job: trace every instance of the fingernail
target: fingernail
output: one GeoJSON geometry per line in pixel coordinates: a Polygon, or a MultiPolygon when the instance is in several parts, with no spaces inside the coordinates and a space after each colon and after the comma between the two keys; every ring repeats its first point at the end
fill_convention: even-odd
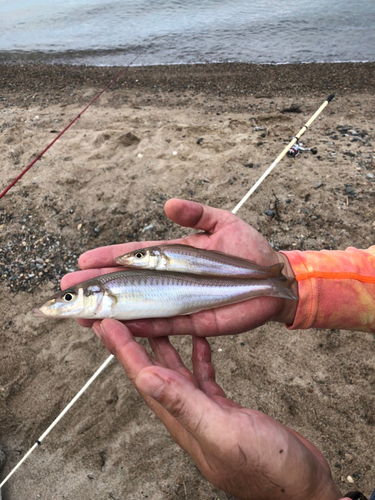
{"type": "Polygon", "coordinates": [[[104,340],[105,336],[105,333],[101,322],[95,322],[92,327],[95,333],[98,337],[99,339],[104,340]]]}
{"type": "Polygon", "coordinates": [[[139,390],[144,392],[148,395],[152,397],[157,399],[161,394],[165,385],[165,383],[163,379],[153,373],[147,372],[139,375],[136,379],[136,385],[139,390]]]}

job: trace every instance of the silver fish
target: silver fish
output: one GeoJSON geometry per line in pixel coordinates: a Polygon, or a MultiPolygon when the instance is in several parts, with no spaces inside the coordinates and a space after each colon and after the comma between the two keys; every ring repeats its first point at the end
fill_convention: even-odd
{"type": "Polygon", "coordinates": [[[280,263],[270,266],[261,266],[251,261],[216,251],[209,251],[182,244],[166,244],[139,249],[116,258],[116,263],[131,268],[187,273],[216,276],[259,279],[278,278],[282,277],[281,271],[284,265],[280,263]]]}
{"type": "Polygon", "coordinates": [[[254,280],[208,277],[204,277],[188,274],[152,271],[130,270],[107,274],[81,283],[61,292],[57,293],[44,302],[33,309],[34,315],[55,318],[76,318],[101,319],[109,317],[124,320],[147,318],[168,317],[188,314],[212,308],[234,303],[261,296],[270,296],[298,300],[290,289],[295,279],[288,278],[261,280],[254,280]]]}

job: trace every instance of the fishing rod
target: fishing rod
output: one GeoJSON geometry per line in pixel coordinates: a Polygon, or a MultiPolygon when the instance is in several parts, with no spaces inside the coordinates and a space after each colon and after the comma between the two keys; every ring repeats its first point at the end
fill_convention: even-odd
{"type": "MultiPolygon", "coordinates": [[[[8,475],[0,484],[0,500],[1,500],[1,489],[18,468],[41,443],[42,441],[69,410],[79,398],[114,358],[114,355],[111,354],[97,370],[94,374],[82,388],[65,408],[42,435],[34,444],[8,475]]],[[[271,165],[236,206],[232,211],[234,215],[247,200],[251,195],[276,166],[289,150],[294,145],[323,110],[334,98],[334,94],[331,94],[301,129],[295,137],[290,142],[271,165]]]]}
{"type": "Polygon", "coordinates": [[[307,122],[301,129],[298,133],[290,142],[279,155],[276,159],[264,173],[232,211],[235,215],[236,213],[263,181],[272,171],[293,146],[298,142],[301,137],[324,109],[334,98],[334,93],[332,93],[307,122]]]}
{"type": "Polygon", "coordinates": [[[1,500],[1,489],[3,486],[22,464],[34,450],[36,447],[40,446],[43,440],[63,417],[86,390],[91,384],[95,380],[111,361],[114,357],[114,355],[110,355],[94,374],[86,383],[76,395],[40,437],[12,470],[0,484],[0,500],[1,500]]]}
{"type": "Polygon", "coordinates": [[[32,162],[0,193],[0,199],[17,183],[36,162],[40,160],[43,156],[62,135],[74,124],[93,103],[120,78],[123,74],[144,52],[144,51],[136,56],[133,60],[118,73],[102,91],[98,93],[80,113],[58,134],[48,145],[42,152],[38,154],[32,162]]]}

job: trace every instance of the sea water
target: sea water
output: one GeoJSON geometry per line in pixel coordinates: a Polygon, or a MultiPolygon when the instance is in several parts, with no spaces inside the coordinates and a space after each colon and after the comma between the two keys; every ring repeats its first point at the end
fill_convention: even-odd
{"type": "Polygon", "coordinates": [[[139,53],[144,52],[136,63],[141,65],[239,61],[259,63],[275,63],[358,61],[375,61],[375,0],[264,0],[260,1],[240,0],[62,0],[0,0],[0,61],[27,60],[42,60],[48,62],[65,62],[101,65],[125,65],[139,53]]]}

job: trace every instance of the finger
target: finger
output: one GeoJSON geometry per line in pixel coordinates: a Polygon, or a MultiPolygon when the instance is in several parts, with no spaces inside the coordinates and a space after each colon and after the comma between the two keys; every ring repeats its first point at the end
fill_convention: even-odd
{"type": "MultiPolygon", "coordinates": [[[[171,199],[165,205],[165,211],[167,216],[173,221],[182,226],[195,228],[210,232],[214,231],[216,226],[220,227],[225,224],[227,219],[232,217],[235,220],[239,220],[234,215],[226,211],[213,208],[191,201],[175,199],[171,199]]],[[[122,244],[101,247],[87,251],[79,257],[78,264],[81,269],[90,269],[94,268],[116,266],[115,258],[138,249],[163,243],[173,243],[180,242],[181,239],[167,241],[154,241],[134,242],[122,244]]]]}
{"type": "MultiPolygon", "coordinates": [[[[222,436],[228,425],[228,416],[226,411],[201,391],[189,380],[181,374],[162,367],[148,367],[140,372],[134,382],[138,389],[151,397],[165,408],[171,416],[191,435],[202,448],[208,450],[216,447],[218,440],[218,436],[222,436]]],[[[167,426],[170,421],[164,421],[162,416],[163,423],[167,426]]]]}
{"type": "Polygon", "coordinates": [[[194,376],[188,368],[184,365],[178,352],[172,345],[167,337],[161,337],[153,339],[150,337],[149,342],[150,346],[154,354],[156,360],[163,366],[179,373],[183,375],[193,383],[197,386],[197,383],[194,376]]]}
{"type": "Polygon", "coordinates": [[[211,350],[209,344],[205,338],[193,337],[193,352],[192,356],[193,368],[193,372],[196,378],[199,388],[210,397],[215,396],[225,397],[225,394],[223,390],[215,381],[215,370],[211,362],[211,350]]]}
{"type": "Polygon", "coordinates": [[[184,227],[188,227],[202,230],[210,233],[214,232],[224,225],[228,223],[228,220],[238,221],[237,217],[227,211],[214,208],[196,202],[180,199],[171,199],[166,202],[164,209],[167,216],[174,222],[184,227]]]}
{"type": "Polygon", "coordinates": [[[146,367],[155,365],[153,358],[147,352],[144,347],[135,341],[131,333],[126,326],[114,319],[107,318],[101,321],[95,321],[93,325],[94,331],[101,339],[106,347],[122,364],[129,379],[133,382],[139,372],[146,367]],[[126,362],[130,359],[131,363],[126,362]]]}
{"type": "Polygon", "coordinates": [[[95,321],[96,320],[86,319],[77,319],[78,324],[83,327],[87,328],[92,327],[95,321]]]}
{"type": "MultiPolygon", "coordinates": [[[[176,442],[196,460],[199,461],[201,454],[199,447],[196,441],[167,410],[152,397],[143,391],[142,386],[138,386],[136,382],[138,375],[148,369],[154,366],[154,361],[147,353],[143,347],[134,340],[129,330],[121,323],[112,319],[106,319],[101,322],[96,321],[94,325],[94,329],[97,334],[102,340],[107,349],[116,356],[121,363],[128,377],[144,399],[150,408],[158,417],[161,420],[176,442]]],[[[163,369],[173,378],[175,372],[168,369],[163,369]]],[[[191,384],[183,375],[175,373],[188,383],[191,384]]]]}
{"type": "Polygon", "coordinates": [[[237,403],[226,398],[223,389],[215,382],[215,370],[213,365],[211,362],[211,350],[209,344],[205,338],[193,337],[193,354],[192,358],[193,364],[193,372],[196,378],[199,388],[204,392],[223,408],[229,409],[236,408],[241,409],[242,407],[237,403]]]}
{"type": "Polygon", "coordinates": [[[118,272],[120,268],[106,268],[89,270],[81,271],[77,271],[70,273],[66,274],[61,280],[60,285],[61,289],[64,290],[75,285],[91,279],[95,278],[99,276],[113,272],[118,272]]]}

